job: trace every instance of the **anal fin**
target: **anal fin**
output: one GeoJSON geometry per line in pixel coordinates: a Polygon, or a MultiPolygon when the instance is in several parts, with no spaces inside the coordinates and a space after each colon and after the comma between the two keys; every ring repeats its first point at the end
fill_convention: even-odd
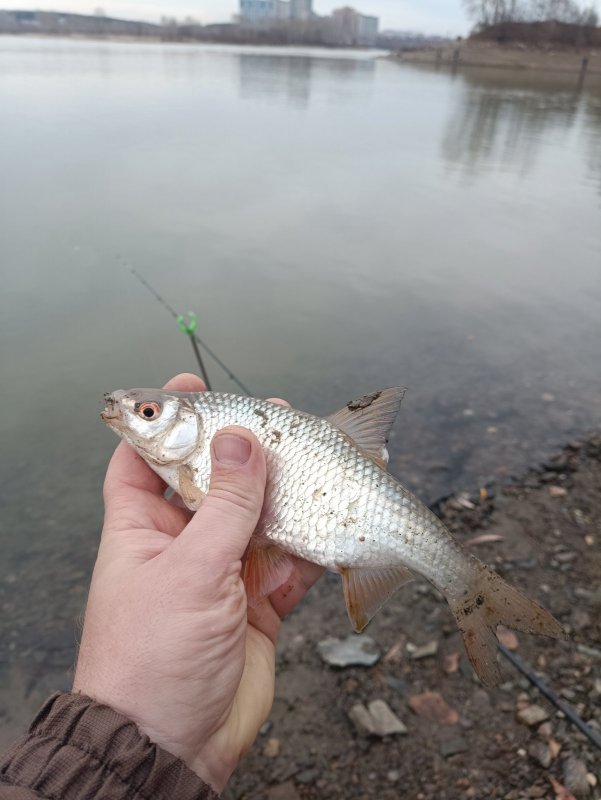
{"type": "Polygon", "coordinates": [[[370,568],[344,568],[340,570],[342,576],[343,590],[349,618],[356,632],[362,631],[377,612],[384,604],[400,587],[413,579],[413,574],[405,567],[400,565],[392,567],[370,568]]]}
{"type": "Polygon", "coordinates": [[[267,540],[253,536],[248,546],[242,569],[242,576],[246,589],[249,606],[254,607],[262,599],[270,594],[288,579],[294,566],[289,555],[278,547],[267,540]]]}

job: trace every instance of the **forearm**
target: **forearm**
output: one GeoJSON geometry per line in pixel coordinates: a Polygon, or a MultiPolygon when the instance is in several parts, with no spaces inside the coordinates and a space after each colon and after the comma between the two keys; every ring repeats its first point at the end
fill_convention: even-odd
{"type": "Polygon", "coordinates": [[[176,797],[180,800],[215,800],[219,796],[180,760],[153,743],[128,719],[107,706],[98,704],[84,695],[57,694],[48,699],[32,723],[28,732],[16,742],[0,762],[0,798],[17,800],[82,800],[89,798],[112,800],[165,800],[176,797]]]}

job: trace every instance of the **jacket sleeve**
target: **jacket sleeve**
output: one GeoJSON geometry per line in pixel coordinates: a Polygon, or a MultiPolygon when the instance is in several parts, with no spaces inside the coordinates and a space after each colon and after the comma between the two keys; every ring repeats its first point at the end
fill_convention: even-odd
{"type": "Polygon", "coordinates": [[[20,738],[0,761],[0,800],[105,800],[217,800],[218,795],[180,760],[154,744],[129,720],[107,706],[98,704],[86,696],[73,694],[55,694],[48,699],[35,718],[27,734],[20,738]]]}

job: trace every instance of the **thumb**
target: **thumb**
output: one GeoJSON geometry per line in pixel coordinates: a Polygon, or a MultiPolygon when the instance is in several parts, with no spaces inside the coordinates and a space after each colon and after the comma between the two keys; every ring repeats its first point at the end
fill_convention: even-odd
{"type": "Polygon", "coordinates": [[[209,491],[202,505],[178,539],[180,545],[184,547],[187,556],[194,561],[197,554],[204,564],[213,561],[235,561],[241,559],[259,519],[263,503],[266,479],[266,468],[264,454],[258,439],[247,429],[231,425],[218,432],[211,441],[211,457],[212,467],[209,491]]]}

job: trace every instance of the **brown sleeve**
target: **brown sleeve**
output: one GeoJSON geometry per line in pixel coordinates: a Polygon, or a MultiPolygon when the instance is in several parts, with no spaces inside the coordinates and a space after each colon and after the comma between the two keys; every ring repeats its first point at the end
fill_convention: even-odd
{"type": "Polygon", "coordinates": [[[27,734],[20,738],[0,761],[0,799],[5,800],[110,800],[217,800],[218,795],[180,760],[154,744],[129,720],[107,706],[97,704],[88,697],[74,694],[55,694],[48,699],[35,718],[27,734]]]}

